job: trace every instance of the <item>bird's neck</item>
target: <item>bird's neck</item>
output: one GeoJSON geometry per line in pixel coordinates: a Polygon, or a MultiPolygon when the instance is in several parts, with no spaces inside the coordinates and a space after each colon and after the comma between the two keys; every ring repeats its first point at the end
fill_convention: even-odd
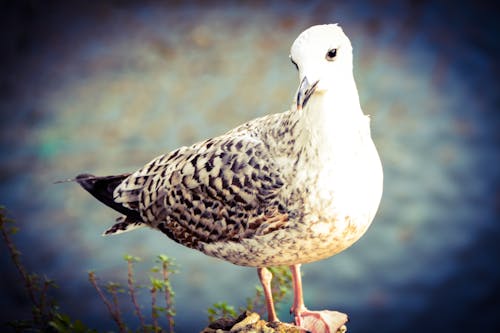
{"type": "Polygon", "coordinates": [[[353,78],[352,80],[343,80],[342,84],[323,91],[316,92],[309,100],[307,106],[301,111],[305,113],[301,117],[304,131],[309,136],[308,140],[317,141],[310,144],[319,144],[337,142],[343,138],[355,134],[360,124],[366,122],[360,104],[357,89],[353,78]]]}

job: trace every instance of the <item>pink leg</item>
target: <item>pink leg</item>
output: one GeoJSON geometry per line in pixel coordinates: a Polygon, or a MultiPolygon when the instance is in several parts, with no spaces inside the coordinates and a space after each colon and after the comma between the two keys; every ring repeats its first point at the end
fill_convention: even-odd
{"type": "Polygon", "coordinates": [[[302,285],[301,274],[300,270],[301,264],[290,266],[291,271],[292,275],[293,290],[294,294],[293,304],[289,312],[294,315],[295,319],[295,324],[300,326],[301,322],[300,314],[305,311],[308,311],[305,307],[303,298],[302,285]]]}
{"type": "Polygon", "coordinates": [[[257,268],[260,281],[263,287],[266,304],[268,315],[268,321],[271,322],[279,321],[274,306],[271,287],[272,274],[267,268],[263,267],[261,268],[257,268]]]}
{"type": "Polygon", "coordinates": [[[347,321],[347,315],[336,311],[311,311],[306,308],[304,304],[300,268],[301,264],[290,266],[292,274],[292,278],[294,294],[294,299],[292,307],[290,311],[294,316],[295,322],[296,325],[306,329],[306,330],[314,333],[318,332],[327,333],[336,333],[347,321]]]}

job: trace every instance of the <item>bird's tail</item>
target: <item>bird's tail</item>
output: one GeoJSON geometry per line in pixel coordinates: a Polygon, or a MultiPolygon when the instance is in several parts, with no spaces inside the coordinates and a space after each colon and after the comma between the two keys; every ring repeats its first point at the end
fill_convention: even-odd
{"type": "Polygon", "coordinates": [[[118,218],[116,224],[109,229],[105,231],[103,235],[107,235],[120,233],[132,230],[145,225],[138,211],[130,209],[115,201],[113,194],[116,187],[122,183],[130,174],[125,174],[100,177],[88,174],[79,174],[74,180],[80,184],[83,188],[102,203],[118,212],[122,213],[124,216],[118,218]]]}

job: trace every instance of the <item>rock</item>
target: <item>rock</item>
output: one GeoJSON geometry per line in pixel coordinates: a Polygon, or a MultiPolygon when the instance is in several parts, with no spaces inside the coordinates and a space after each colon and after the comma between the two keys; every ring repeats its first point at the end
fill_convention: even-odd
{"type": "Polygon", "coordinates": [[[249,326],[256,324],[260,319],[260,317],[257,313],[253,312],[249,313],[247,317],[233,325],[233,326],[230,330],[230,332],[235,332],[240,331],[246,327],[249,326]]]}
{"type": "MultiPolygon", "coordinates": [[[[245,311],[237,318],[221,318],[209,324],[201,333],[304,333],[307,331],[302,328],[288,323],[276,322],[268,322],[260,318],[259,314],[255,313],[256,312],[245,311]]],[[[344,324],[336,333],[344,333],[348,330],[344,324]]]]}
{"type": "Polygon", "coordinates": [[[209,324],[201,333],[275,333],[301,333],[305,332],[300,328],[290,324],[278,322],[270,323],[261,319],[259,315],[255,312],[245,311],[237,319],[221,318],[209,324]]]}

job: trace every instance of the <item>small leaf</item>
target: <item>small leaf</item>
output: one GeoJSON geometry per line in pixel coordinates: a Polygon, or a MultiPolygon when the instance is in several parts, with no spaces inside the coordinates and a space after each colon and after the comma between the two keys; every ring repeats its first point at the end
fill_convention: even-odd
{"type": "Polygon", "coordinates": [[[130,263],[138,262],[142,260],[141,259],[140,257],[137,257],[129,255],[124,255],[124,260],[130,263]]]}

